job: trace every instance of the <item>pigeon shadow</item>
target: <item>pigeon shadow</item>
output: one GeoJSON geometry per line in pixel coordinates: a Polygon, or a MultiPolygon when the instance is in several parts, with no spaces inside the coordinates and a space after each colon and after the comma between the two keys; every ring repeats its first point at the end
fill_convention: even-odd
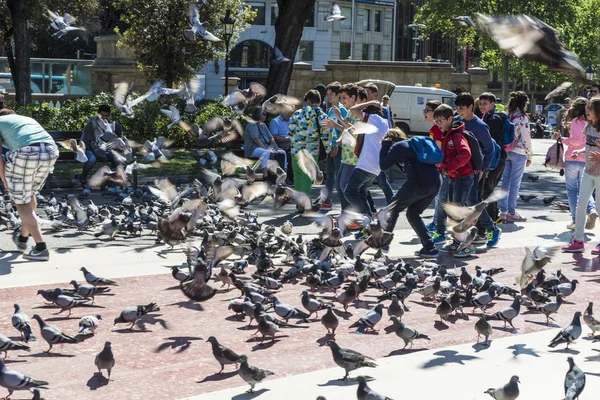
{"type": "Polygon", "coordinates": [[[257,391],[250,393],[243,393],[232,397],[231,400],[246,400],[253,399],[270,390],[271,389],[269,389],[264,388],[257,391]]]}
{"type": "Polygon", "coordinates": [[[5,359],[3,360],[5,364],[18,363],[27,362],[27,360],[10,359],[5,359]]]}
{"type": "Polygon", "coordinates": [[[524,320],[524,322],[527,322],[545,327],[552,328],[556,328],[561,327],[555,323],[551,323],[547,325],[546,322],[535,321],[529,320],[524,320]]]}
{"type": "Polygon", "coordinates": [[[330,341],[335,340],[335,334],[326,334],[326,335],[316,340],[317,343],[319,343],[319,346],[324,346],[330,341]]]}
{"type": "Polygon", "coordinates": [[[467,355],[460,355],[457,351],[451,350],[445,350],[439,351],[432,355],[439,356],[426,362],[422,367],[424,369],[433,368],[431,367],[441,366],[452,363],[463,365],[465,361],[469,361],[479,359],[479,357],[467,355]]]}
{"type": "MultiPolygon", "coordinates": [[[[274,340],[265,339],[263,342],[263,347],[265,342],[269,343],[266,341],[269,340],[269,342],[276,342],[280,341],[278,340],[277,339],[289,337],[289,335],[280,335],[276,336],[273,336],[274,340]]],[[[256,336],[255,336],[246,340],[247,343],[259,342],[264,338],[256,336]]]]}
{"type": "Polygon", "coordinates": [[[175,303],[169,304],[166,305],[169,306],[177,306],[180,308],[185,308],[190,310],[199,311],[203,311],[205,310],[203,306],[199,303],[197,303],[192,300],[188,300],[186,301],[180,301],[175,303]]]}
{"type": "Polygon", "coordinates": [[[42,358],[46,357],[57,358],[72,358],[76,355],[57,353],[52,353],[54,352],[49,353],[41,352],[42,353],[38,353],[29,355],[19,355],[19,357],[25,357],[42,358]]]}
{"type": "Polygon", "coordinates": [[[486,342],[481,342],[473,344],[472,347],[475,351],[475,353],[478,353],[484,350],[488,350],[491,346],[492,341],[488,341],[487,344],[483,344],[486,342]]]}
{"type": "Polygon", "coordinates": [[[600,350],[596,349],[591,349],[594,351],[598,352],[599,354],[597,355],[589,356],[585,358],[586,363],[587,362],[591,362],[596,361],[600,362],[600,350]]]}
{"type": "MultiPolygon", "coordinates": [[[[516,225],[515,223],[510,223],[508,224],[504,223],[502,224],[501,224],[503,233],[504,232],[516,232],[521,230],[524,229],[524,226],[520,225],[516,225]]],[[[552,238],[554,237],[553,235],[552,238]]]]}
{"type": "Polygon", "coordinates": [[[513,356],[514,357],[516,357],[520,355],[527,355],[540,358],[539,357],[541,356],[532,348],[528,348],[526,344],[514,344],[514,345],[507,347],[507,349],[512,350],[513,356]]]}
{"type": "Polygon", "coordinates": [[[549,222],[553,222],[554,220],[550,218],[546,215],[541,215],[543,216],[534,216],[533,219],[545,221],[549,222]]]}
{"type": "Polygon", "coordinates": [[[438,320],[437,319],[434,323],[434,328],[438,329],[437,330],[441,331],[449,329],[449,326],[442,322],[438,320]]]}
{"type": "Polygon", "coordinates": [[[138,329],[121,328],[123,329],[112,330],[111,332],[127,334],[132,333],[150,333],[154,331],[146,329],[142,330],[138,328],[138,329]]]}
{"type": "Polygon", "coordinates": [[[232,377],[238,375],[238,371],[236,370],[234,371],[221,373],[221,374],[216,373],[211,375],[206,376],[202,381],[197,381],[197,383],[212,382],[216,382],[224,380],[232,377]]]}
{"type": "Polygon", "coordinates": [[[91,389],[89,390],[96,390],[104,386],[108,385],[109,381],[110,380],[106,377],[105,377],[99,373],[94,373],[92,377],[88,380],[86,385],[91,389]]]}
{"type": "Polygon", "coordinates": [[[262,343],[259,343],[253,346],[251,350],[252,351],[264,350],[270,348],[276,343],[282,341],[278,339],[274,339],[276,340],[267,341],[269,342],[266,341],[262,343]]]}
{"type": "Polygon", "coordinates": [[[320,387],[335,386],[351,386],[357,384],[357,381],[354,379],[345,379],[347,380],[339,379],[333,379],[323,384],[318,384],[316,385],[320,387]]]}
{"type": "Polygon", "coordinates": [[[182,337],[173,337],[165,338],[166,342],[159,345],[154,351],[156,354],[169,348],[173,349],[177,349],[176,353],[180,353],[187,350],[191,345],[193,341],[202,340],[202,338],[198,337],[180,336],[182,337]]]}
{"type": "Polygon", "coordinates": [[[391,352],[387,355],[383,357],[388,357],[400,355],[404,355],[426,350],[428,349],[422,348],[417,349],[413,348],[403,348],[405,349],[400,349],[391,351],[391,352]]]}
{"type": "Polygon", "coordinates": [[[566,347],[562,349],[550,350],[549,349],[549,353],[564,353],[573,355],[577,355],[580,354],[580,351],[574,349],[566,348],[566,347]]]}
{"type": "Polygon", "coordinates": [[[241,314],[235,314],[225,317],[225,320],[230,321],[239,322],[244,320],[245,319],[245,315],[241,314]]]}

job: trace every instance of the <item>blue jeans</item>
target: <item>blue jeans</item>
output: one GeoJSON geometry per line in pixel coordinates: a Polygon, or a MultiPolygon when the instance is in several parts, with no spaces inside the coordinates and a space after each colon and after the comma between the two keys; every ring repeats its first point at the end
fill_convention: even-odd
{"type": "Polygon", "coordinates": [[[356,212],[371,215],[372,211],[367,200],[367,195],[368,189],[376,177],[376,175],[355,167],[350,177],[350,179],[344,191],[344,195],[351,206],[354,207],[356,212]]]}
{"type": "MultiPolygon", "coordinates": [[[[270,153],[271,149],[265,149],[258,147],[253,150],[252,157],[259,159],[263,156],[264,153],[270,153]]],[[[284,149],[280,149],[276,151],[279,154],[281,154],[284,161],[284,165],[280,167],[282,167],[284,171],[287,170],[287,155],[284,149]]],[[[261,168],[263,169],[267,168],[268,161],[275,155],[270,154],[264,157],[261,162],[261,168]]]]}
{"type": "MultiPolygon", "coordinates": [[[[469,206],[473,206],[477,204],[481,201],[481,197],[479,195],[479,188],[480,184],[479,179],[479,174],[474,177],[473,182],[468,195],[467,204],[469,206]]],[[[496,229],[493,221],[489,215],[486,208],[484,208],[478,220],[478,224],[480,224],[482,228],[488,231],[496,229]]],[[[481,178],[485,180],[485,177],[481,178]]]]}
{"type": "Polygon", "coordinates": [[[385,196],[387,204],[390,204],[391,200],[394,195],[393,190],[388,180],[386,172],[382,171],[381,172],[377,178],[378,185],[382,190],[385,196]]]}
{"type": "Polygon", "coordinates": [[[435,209],[434,213],[433,222],[436,226],[436,230],[439,232],[437,228],[438,224],[438,220],[442,217],[445,222],[447,215],[443,207],[443,203],[449,201],[448,197],[449,195],[449,180],[447,176],[441,180],[442,182],[439,191],[435,199],[435,209]]]}
{"type": "MultiPolygon", "coordinates": [[[[92,150],[86,150],[85,153],[88,159],[88,161],[83,164],[83,169],[79,179],[82,183],[83,182],[87,181],[87,177],[92,168],[93,168],[97,161],[95,154],[92,150]]],[[[113,170],[117,168],[118,164],[115,158],[112,153],[113,152],[107,151],[107,158],[111,165],[111,169],[113,170]]]]}
{"type": "MultiPolygon", "coordinates": [[[[337,177],[341,162],[341,149],[339,149],[337,155],[334,157],[328,156],[326,160],[326,185],[328,200],[330,200],[333,193],[334,186],[336,182],[337,177]]],[[[337,184],[335,187],[337,188],[337,184]]]]}
{"type": "Polygon", "coordinates": [[[342,211],[348,207],[349,203],[345,196],[344,192],[347,185],[350,180],[351,175],[355,167],[356,166],[352,165],[342,163],[339,168],[337,177],[336,182],[337,186],[337,190],[340,200],[342,211]]]}
{"type": "MultiPolygon", "coordinates": [[[[470,191],[474,181],[474,175],[472,173],[466,176],[460,177],[454,180],[448,180],[448,192],[452,194],[451,202],[462,205],[466,205],[470,191]]],[[[446,217],[447,215],[443,209],[438,214],[437,233],[444,234],[446,230],[446,217]]],[[[441,205],[446,201],[441,198],[440,199],[441,205]]]]}
{"type": "MultiPolygon", "coordinates": [[[[584,171],[582,177],[580,191],[580,197],[585,199],[590,197],[596,188],[596,204],[600,201],[600,192],[598,189],[600,189],[600,176],[591,175],[584,171]]],[[[584,202],[578,202],[576,210],[576,225],[574,237],[576,240],[583,241],[584,239],[584,232],[588,205],[584,202]]]]}
{"type": "Polygon", "coordinates": [[[505,167],[502,177],[501,188],[509,194],[498,202],[501,212],[515,213],[518,194],[527,159],[527,156],[511,151],[507,155],[505,167]]]}
{"type": "MultiPolygon", "coordinates": [[[[572,217],[572,221],[575,222],[576,216],[576,210],[578,203],[582,178],[585,167],[585,162],[579,161],[568,161],[564,163],[564,168],[567,194],[570,211],[572,217]]],[[[595,203],[592,197],[590,197],[587,204],[587,213],[589,214],[595,207],[595,203]]]]}

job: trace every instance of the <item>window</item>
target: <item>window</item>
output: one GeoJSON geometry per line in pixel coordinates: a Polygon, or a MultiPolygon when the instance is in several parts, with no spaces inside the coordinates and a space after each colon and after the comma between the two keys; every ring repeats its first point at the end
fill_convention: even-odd
{"type": "Polygon", "coordinates": [[[369,44],[363,44],[362,49],[362,60],[369,60],[369,44]]]}
{"type": "Polygon", "coordinates": [[[380,61],[381,59],[381,45],[374,45],[373,54],[373,60],[380,61]]]}
{"type": "Polygon", "coordinates": [[[381,11],[378,10],[374,12],[374,31],[377,32],[381,32],[381,11]]]}
{"type": "Polygon", "coordinates": [[[253,22],[252,21],[252,25],[266,25],[266,21],[265,2],[247,2],[247,5],[251,7],[254,12],[256,12],[256,16],[253,22]]]}
{"type": "Polygon", "coordinates": [[[308,62],[314,61],[313,60],[313,56],[314,42],[310,41],[300,41],[299,48],[299,61],[308,62]]]}
{"type": "Polygon", "coordinates": [[[304,24],[305,27],[313,27],[315,26],[314,22],[315,20],[314,7],[312,7],[309,15],[307,18],[307,19],[304,24]]]}
{"type": "Polygon", "coordinates": [[[371,29],[371,10],[367,9],[366,8],[364,15],[364,31],[370,31],[371,29]]]}
{"type": "Polygon", "coordinates": [[[271,7],[271,25],[274,26],[276,21],[278,17],[278,8],[277,4],[272,4],[271,7]]]}
{"type": "Polygon", "coordinates": [[[347,43],[341,42],[340,45],[340,59],[343,60],[349,59],[351,55],[351,43],[347,43]]]}
{"type": "Polygon", "coordinates": [[[342,29],[351,30],[352,28],[352,8],[350,7],[341,7],[341,14],[346,17],[346,19],[342,21],[341,20],[340,27],[342,29]]]}
{"type": "Polygon", "coordinates": [[[269,68],[270,62],[273,56],[271,47],[267,44],[261,41],[253,40],[249,40],[237,44],[231,52],[230,55],[230,66],[240,68],[269,68]]]}

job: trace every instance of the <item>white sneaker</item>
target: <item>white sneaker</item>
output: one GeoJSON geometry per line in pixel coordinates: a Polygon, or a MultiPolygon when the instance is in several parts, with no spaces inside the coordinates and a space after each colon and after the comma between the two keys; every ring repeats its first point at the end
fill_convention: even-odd
{"type": "Polygon", "coordinates": [[[573,231],[575,230],[576,226],[577,225],[573,222],[571,222],[571,223],[567,225],[567,229],[573,231]]]}
{"type": "Polygon", "coordinates": [[[591,230],[594,229],[596,221],[596,220],[598,217],[596,210],[593,210],[588,214],[587,219],[585,226],[586,231],[587,230],[591,230]]]}

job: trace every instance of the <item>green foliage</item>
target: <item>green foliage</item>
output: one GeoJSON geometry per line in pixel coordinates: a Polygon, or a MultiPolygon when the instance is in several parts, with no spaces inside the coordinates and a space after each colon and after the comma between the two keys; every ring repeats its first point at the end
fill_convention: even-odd
{"type": "MultiPolygon", "coordinates": [[[[163,97],[153,102],[144,101],[134,108],[135,114],[132,119],[122,116],[114,107],[110,118],[122,124],[124,136],[138,142],[162,136],[175,140],[175,147],[188,147],[194,144],[194,139],[177,125],[169,129],[170,119],[160,112],[160,108],[167,109],[172,103],[179,109],[183,120],[203,126],[209,119],[215,116],[229,117],[231,113],[218,102],[213,100],[204,100],[197,103],[198,113],[192,116],[184,113],[185,103],[175,96],[163,97]]],[[[37,120],[46,130],[73,131],[82,131],[89,118],[96,115],[98,107],[103,104],[113,104],[113,97],[109,94],[103,93],[93,97],[89,97],[65,102],[60,108],[51,108],[48,103],[20,106],[16,104],[7,104],[7,107],[13,108],[18,114],[30,116],[37,120]]],[[[133,94],[134,99],[137,94],[133,94]]]]}
{"type": "MultiPolygon", "coordinates": [[[[189,29],[187,16],[190,0],[123,0],[123,14],[121,18],[129,27],[122,35],[119,45],[133,49],[139,68],[152,80],[164,80],[168,86],[188,79],[206,63],[222,56],[226,42],[209,42],[198,39],[190,44],[183,39],[184,30],[189,29]]],[[[200,21],[204,23],[205,28],[216,36],[223,38],[221,19],[225,16],[226,9],[232,10],[232,17],[236,19],[236,27],[231,43],[235,43],[238,34],[248,27],[256,14],[248,7],[244,8],[241,0],[210,1],[208,6],[199,6],[200,21]]]]}

